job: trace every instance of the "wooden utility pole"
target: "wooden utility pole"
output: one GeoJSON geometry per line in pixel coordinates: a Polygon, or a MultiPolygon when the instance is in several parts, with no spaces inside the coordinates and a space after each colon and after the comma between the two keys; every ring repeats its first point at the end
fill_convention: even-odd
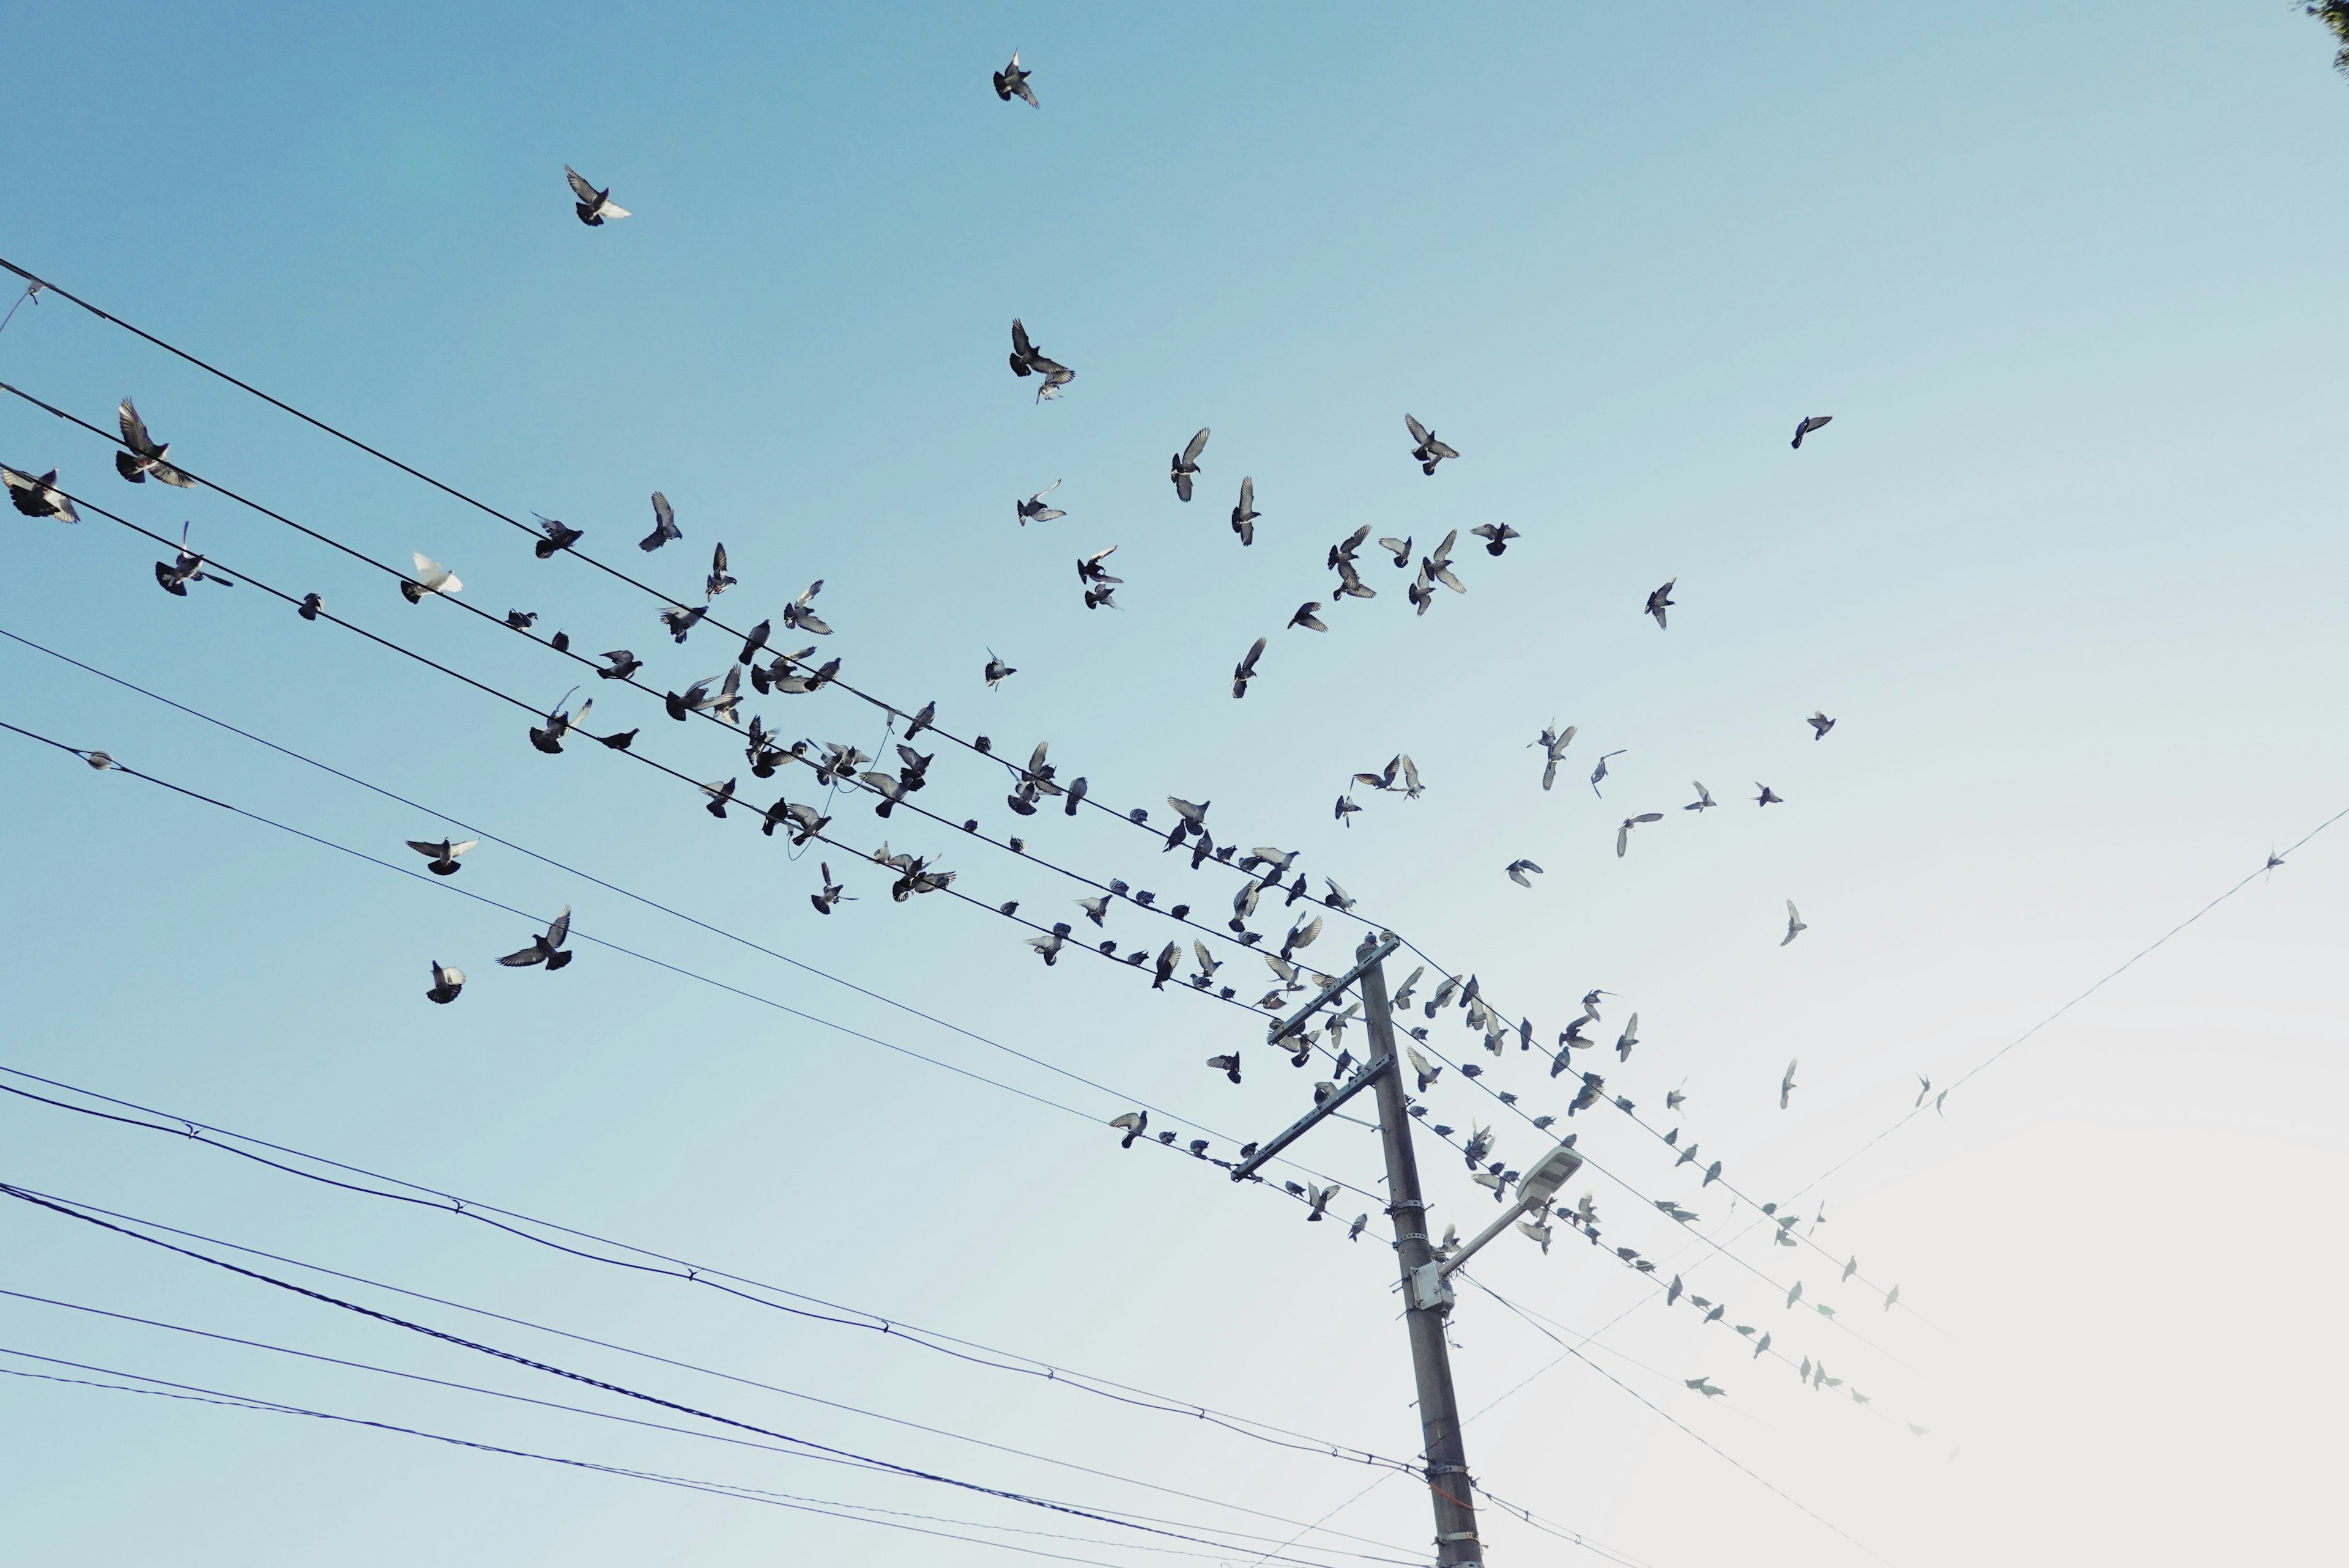
{"type": "Polygon", "coordinates": [[[1387,1212],[1393,1223],[1423,1438],[1423,1457],[1434,1509],[1438,1568],[1482,1568],[1482,1554],[1448,1355],[1444,1324],[1452,1293],[1436,1276],[1403,1090],[1404,1060],[1398,1044],[1382,966],[1375,963],[1360,976],[1372,1059],[1383,1057],[1392,1064],[1375,1083],[1390,1199],[1387,1212]]]}

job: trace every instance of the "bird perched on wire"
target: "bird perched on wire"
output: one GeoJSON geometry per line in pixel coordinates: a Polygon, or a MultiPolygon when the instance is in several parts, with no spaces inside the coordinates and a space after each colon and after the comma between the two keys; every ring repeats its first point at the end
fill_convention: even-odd
{"type": "Polygon", "coordinates": [[[456,999],[467,978],[461,970],[440,965],[436,959],[431,961],[430,967],[433,985],[425,994],[429,1000],[437,1004],[445,1005],[456,999]]]}
{"type": "Polygon", "coordinates": [[[1268,638],[1258,636],[1235,668],[1233,681],[1233,696],[1237,699],[1245,697],[1247,684],[1255,677],[1257,666],[1268,645],[1268,638]]]}
{"type": "Polygon", "coordinates": [[[1795,905],[1791,900],[1787,900],[1787,926],[1786,933],[1781,943],[1782,947],[1791,943],[1799,933],[1807,929],[1807,925],[1802,922],[1795,905]]]}
{"type": "Polygon", "coordinates": [[[0,480],[4,480],[12,504],[22,514],[32,517],[54,517],[68,523],[78,522],[78,518],[67,497],[57,488],[57,469],[52,469],[43,475],[34,476],[0,465],[0,480]]]}
{"type": "Polygon", "coordinates": [[[412,604],[419,603],[426,595],[452,595],[462,590],[462,583],[452,572],[420,552],[410,552],[415,571],[413,579],[403,579],[400,583],[400,593],[412,604]]]}
{"type": "Polygon", "coordinates": [[[565,711],[564,707],[579,688],[574,686],[548,714],[543,727],[530,727],[529,737],[533,747],[545,754],[560,754],[564,738],[574,728],[583,725],[593,706],[592,699],[580,705],[575,713],[565,711]]]}
{"type": "Polygon", "coordinates": [[[1252,477],[1244,477],[1240,486],[1239,499],[1231,514],[1231,524],[1234,531],[1239,536],[1244,546],[1252,545],[1254,533],[1253,524],[1260,515],[1254,508],[1254,490],[1252,477]]]}
{"type": "Polygon", "coordinates": [[[570,927],[570,909],[566,904],[543,934],[533,938],[528,946],[497,959],[501,966],[522,967],[543,965],[551,972],[567,965],[574,955],[564,948],[570,927]]]}
{"type": "Polygon", "coordinates": [[[1110,1120],[1108,1126],[1123,1130],[1125,1135],[1120,1145],[1121,1149],[1129,1149],[1147,1128],[1149,1117],[1146,1110],[1126,1112],[1110,1120]]]}
{"type": "Polygon", "coordinates": [[[1667,611],[1676,603],[1670,596],[1677,582],[1676,577],[1652,592],[1647,598],[1644,613],[1652,616],[1661,629],[1667,629],[1667,611]]]}
{"type": "Polygon", "coordinates": [[[407,841],[408,847],[429,859],[428,870],[436,875],[450,876],[461,870],[459,859],[478,845],[478,841],[451,841],[446,840],[439,841],[407,841]]]}
{"type": "Polygon", "coordinates": [[[1510,880],[1521,887],[1531,888],[1532,884],[1526,872],[1540,874],[1543,869],[1529,860],[1521,858],[1512,861],[1505,869],[1510,880]]]}
{"type": "Polygon", "coordinates": [[[1649,812],[1625,819],[1619,828],[1617,845],[1617,857],[1621,858],[1625,855],[1630,832],[1635,826],[1662,820],[1661,812],[1649,812]]]}
{"type": "Polygon", "coordinates": [[[1793,449],[1800,449],[1806,437],[1825,427],[1832,421],[1833,416],[1810,416],[1799,419],[1791,445],[1793,449]]]}
{"type": "Polygon", "coordinates": [[[1835,727],[1837,721],[1826,716],[1821,711],[1816,711],[1806,721],[1815,730],[1815,740],[1823,739],[1826,734],[1835,727]]]}
{"type": "Polygon", "coordinates": [[[1198,460],[1211,435],[1210,428],[1202,428],[1171,460],[1169,476],[1180,500],[1187,502],[1192,499],[1194,480],[1199,471],[1198,460]]]}
{"type": "Polygon", "coordinates": [[[1780,1088],[1780,1107],[1782,1110],[1789,1108],[1791,1093],[1797,1086],[1794,1079],[1799,1058],[1790,1058],[1782,1078],[1780,1088]]]}
{"type": "Polygon", "coordinates": [[[1723,1395],[1725,1390],[1710,1383],[1707,1377],[1701,1377],[1694,1379],[1684,1380],[1684,1386],[1703,1395],[1709,1398],[1723,1395]]]}
{"type": "MultiPolygon", "coordinates": [[[[185,597],[185,584],[190,582],[206,582],[223,586],[234,585],[227,577],[202,570],[208,563],[202,555],[190,551],[186,546],[189,528],[183,523],[183,541],[173,562],[155,562],[154,570],[159,585],[175,596],[185,597]]],[[[403,582],[403,592],[412,585],[403,582]]]]}
{"type": "Polygon", "coordinates": [[[574,545],[584,535],[584,531],[569,527],[558,521],[533,513],[538,520],[540,538],[533,542],[533,553],[540,560],[551,559],[554,554],[574,545]]]}
{"type": "Polygon", "coordinates": [[[606,221],[627,218],[632,213],[610,201],[608,187],[599,191],[566,164],[565,171],[569,185],[575,197],[574,210],[579,220],[587,227],[602,226],[606,221]]]}
{"type": "Polygon", "coordinates": [[[983,672],[984,684],[991,690],[999,688],[1002,681],[1017,672],[1016,668],[1003,662],[989,648],[988,660],[983,672]]]}
{"type": "Polygon", "coordinates": [[[1407,413],[1405,418],[1407,429],[1414,443],[1412,455],[1421,464],[1423,474],[1432,476],[1441,461],[1460,456],[1456,450],[1435,438],[1433,434],[1413,416],[1407,413]]]}
{"type": "Polygon", "coordinates": [[[1471,534],[1486,540],[1485,549],[1490,556],[1498,557],[1504,554],[1508,542],[1521,537],[1518,531],[1505,524],[1485,524],[1470,530],[1471,534]]]}
{"type": "Polygon", "coordinates": [[[650,499],[656,520],[653,531],[638,542],[640,550],[648,552],[660,549],[667,543],[682,538],[682,531],[676,521],[673,509],[663,492],[654,491],[650,499]]]}
{"type": "Polygon", "coordinates": [[[1628,748],[1619,748],[1600,757],[1588,780],[1595,795],[1603,798],[1598,787],[1608,775],[1608,762],[1613,756],[1625,754],[1628,748]]]}
{"type": "Polygon", "coordinates": [[[1000,100],[1008,102],[1016,96],[1033,108],[1040,107],[1034,92],[1029,83],[1033,73],[1022,67],[1019,51],[1015,48],[1009,64],[1004,69],[994,72],[992,77],[994,90],[1000,100]]]}
{"type": "Polygon", "coordinates": [[[1768,786],[1756,781],[1758,793],[1756,799],[1757,805],[1764,808],[1771,803],[1784,803],[1784,798],[1778,795],[1768,786]]]}
{"type": "Polygon", "coordinates": [[[306,593],[296,608],[296,614],[305,620],[314,622],[325,607],[325,600],[321,594],[315,593],[306,593]]]}
{"type": "Polygon", "coordinates": [[[132,483],[143,483],[150,475],[160,482],[179,488],[195,489],[197,482],[164,460],[170,444],[154,442],[129,397],[125,397],[119,406],[118,414],[124,446],[129,449],[116,453],[115,463],[120,476],[132,483]]]}
{"type": "Polygon", "coordinates": [[[1052,484],[1023,500],[1014,501],[1017,520],[1023,528],[1029,521],[1045,522],[1057,520],[1066,515],[1063,510],[1047,506],[1042,499],[1060,488],[1063,481],[1056,480],[1052,484]]]}

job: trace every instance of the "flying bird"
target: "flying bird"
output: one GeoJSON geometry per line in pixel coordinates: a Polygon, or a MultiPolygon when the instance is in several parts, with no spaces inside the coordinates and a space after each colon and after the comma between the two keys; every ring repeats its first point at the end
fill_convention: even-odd
{"type": "Polygon", "coordinates": [[[407,841],[408,847],[428,858],[428,870],[440,876],[454,875],[460,869],[459,858],[479,845],[477,841],[451,841],[444,840],[437,842],[415,841],[407,841]]]}
{"type": "Polygon", "coordinates": [[[1316,613],[1320,607],[1320,602],[1308,601],[1298,609],[1288,624],[1288,630],[1299,627],[1317,632],[1326,632],[1328,628],[1316,613]]]}
{"type": "Polygon", "coordinates": [[[1650,812],[1628,818],[1619,825],[1617,844],[1618,858],[1622,858],[1626,852],[1629,836],[1635,826],[1662,820],[1661,812],[1650,812]]]}
{"type": "Polygon", "coordinates": [[[1757,781],[1757,789],[1759,792],[1756,798],[1757,805],[1765,808],[1770,803],[1784,803],[1784,798],[1778,795],[1769,787],[1757,781]]]}
{"type": "Polygon", "coordinates": [[[1520,858],[1509,863],[1506,870],[1509,879],[1521,887],[1529,888],[1533,885],[1526,873],[1529,872],[1537,874],[1542,873],[1542,868],[1529,860],[1520,858]]]}
{"type": "Polygon", "coordinates": [[[1257,665],[1267,645],[1268,639],[1259,636],[1235,668],[1233,681],[1233,695],[1236,699],[1244,697],[1248,682],[1255,676],[1257,665]]]}
{"type": "Polygon", "coordinates": [[[1793,449],[1800,449],[1806,436],[1825,427],[1832,421],[1833,416],[1806,416],[1799,420],[1791,443],[1793,449]]]}
{"type": "MultiPolygon", "coordinates": [[[[173,562],[155,562],[155,574],[160,586],[175,596],[185,597],[185,584],[190,582],[206,582],[223,586],[234,585],[227,577],[202,571],[207,560],[201,554],[191,552],[186,546],[189,526],[183,523],[183,538],[173,562]]],[[[412,585],[403,581],[402,591],[407,592],[412,585]]],[[[412,603],[416,595],[410,594],[412,603]]]]}
{"type": "Polygon", "coordinates": [[[1391,552],[1394,557],[1394,565],[1399,569],[1407,569],[1410,564],[1413,541],[1409,536],[1400,540],[1390,537],[1382,537],[1377,542],[1379,547],[1391,552]]]}
{"type": "Polygon", "coordinates": [[[1699,811],[1713,808],[1716,804],[1706,787],[1700,781],[1692,781],[1698,791],[1699,799],[1683,807],[1683,810],[1699,811]]]}
{"type": "Polygon", "coordinates": [[[1148,1112],[1144,1110],[1128,1112],[1110,1120],[1109,1126],[1124,1130],[1125,1135],[1120,1145],[1121,1149],[1130,1149],[1138,1137],[1146,1130],[1148,1123],[1148,1112]]]}
{"type": "Polygon", "coordinates": [[[1438,439],[1413,416],[1406,413],[1406,427],[1414,442],[1412,457],[1421,464],[1423,474],[1432,476],[1442,460],[1459,457],[1457,450],[1438,439]]]}
{"type": "Polygon", "coordinates": [[[663,493],[656,490],[650,497],[657,522],[652,532],[640,542],[639,546],[642,551],[648,552],[657,550],[669,542],[681,539],[682,531],[676,522],[672,507],[663,493]]]}
{"type": "Polygon", "coordinates": [[[1667,611],[1676,603],[1670,596],[1677,580],[1675,576],[1648,596],[1644,612],[1653,617],[1661,629],[1667,629],[1667,611]]]}
{"type": "Polygon", "coordinates": [[[1821,711],[1816,711],[1806,721],[1815,730],[1815,740],[1823,739],[1826,734],[1834,727],[1837,721],[1826,716],[1821,711]]]}
{"type": "Polygon", "coordinates": [[[564,707],[578,689],[574,685],[548,714],[543,727],[530,727],[529,737],[534,748],[549,755],[561,754],[563,739],[574,728],[584,724],[593,706],[592,699],[580,705],[575,713],[565,711],[564,707]]]}
{"type": "Polygon", "coordinates": [[[1074,379],[1074,371],[1043,355],[1028,335],[1021,321],[1015,317],[1012,326],[1012,348],[1009,362],[1015,374],[1022,377],[1033,375],[1042,378],[1037,396],[1038,402],[1057,398],[1063,387],[1074,379]]]}
{"type": "Polygon", "coordinates": [[[547,560],[559,552],[573,547],[584,535],[584,531],[568,527],[560,521],[533,513],[538,519],[540,538],[533,543],[533,553],[539,560],[547,560]]]}
{"type": "Polygon", "coordinates": [[[1170,479],[1181,501],[1187,502],[1192,499],[1194,477],[1199,472],[1197,461],[1210,437],[1210,429],[1203,427],[1171,460],[1170,479]]]}
{"type": "Polygon", "coordinates": [[[1600,795],[1598,786],[1608,775],[1607,761],[1614,756],[1625,754],[1628,748],[1619,748],[1601,756],[1588,780],[1596,797],[1600,795]]]}
{"type": "Polygon", "coordinates": [[[1789,1108],[1790,1095],[1796,1087],[1795,1077],[1798,1058],[1790,1058],[1780,1085],[1780,1106],[1782,1110],[1789,1108]]]}
{"type": "Polygon", "coordinates": [[[1009,64],[1004,69],[994,72],[992,77],[994,90],[1000,100],[1008,102],[1016,96],[1033,108],[1040,107],[1033,90],[1028,84],[1033,73],[1022,67],[1019,51],[1015,49],[1009,64]]]}
{"type": "Polygon", "coordinates": [[[503,966],[522,967],[543,965],[551,972],[567,965],[574,955],[564,948],[570,928],[570,909],[566,904],[541,935],[533,937],[530,944],[516,952],[501,957],[497,962],[503,966]]]}
{"type": "Polygon", "coordinates": [[[1569,725],[1560,731],[1554,721],[1545,727],[1537,741],[1529,744],[1528,749],[1537,746],[1546,751],[1546,761],[1542,782],[1543,790],[1550,789],[1556,779],[1558,765],[1566,749],[1577,734],[1577,727],[1569,725]]]}
{"type": "Polygon", "coordinates": [[[722,542],[715,546],[710,570],[706,580],[705,601],[712,601],[728,588],[737,584],[738,580],[728,573],[728,555],[722,542]]]}
{"type": "Polygon", "coordinates": [[[154,442],[129,397],[121,399],[118,411],[123,443],[129,449],[116,453],[115,461],[119,473],[129,481],[142,484],[150,474],[158,481],[179,488],[195,488],[197,482],[163,460],[170,444],[154,442]]]}
{"type": "Polygon", "coordinates": [[[1021,527],[1030,521],[1044,522],[1057,520],[1066,515],[1063,510],[1045,506],[1043,498],[1058,489],[1063,481],[1056,480],[1052,484],[1023,500],[1015,502],[1017,519],[1021,527]]]}
{"type": "Polygon", "coordinates": [[[400,593],[411,604],[418,603],[428,594],[452,595],[461,590],[462,583],[452,572],[419,552],[410,552],[415,572],[413,580],[403,579],[400,584],[400,593]]]}
{"type": "Polygon", "coordinates": [[[576,198],[574,209],[579,220],[588,227],[600,226],[609,220],[623,219],[631,215],[629,211],[616,205],[609,199],[609,188],[598,191],[566,164],[565,172],[570,187],[576,198]]]}
{"type": "Polygon", "coordinates": [[[1231,516],[1231,524],[1234,531],[1238,534],[1244,546],[1252,544],[1254,533],[1253,523],[1261,515],[1254,509],[1254,491],[1252,477],[1244,477],[1241,485],[1238,502],[1233,510],[1231,516]]]}
{"type": "Polygon", "coordinates": [[[986,686],[989,690],[998,689],[1002,681],[1017,672],[1016,668],[1004,663],[988,649],[988,656],[983,674],[986,686]]]}
{"type": "Polygon", "coordinates": [[[1639,1014],[1634,1012],[1630,1018],[1616,1044],[1619,1061],[1626,1060],[1633,1048],[1640,1043],[1637,1035],[1639,1014]]]}
{"type": "Polygon", "coordinates": [[[57,487],[57,470],[54,469],[39,476],[29,475],[9,468],[0,467],[0,480],[4,480],[12,503],[20,513],[32,517],[56,517],[67,523],[78,522],[78,519],[67,499],[57,487]]]}
{"type": "Polygon", "coordinates": [[[833,882],[827,863],[820,861],[822,892],[810,895],[812,903],[818,913],[829,914],[835,904],[844,898],[844,884],[833,882]]]}
{"type": "Polygon", "coordinates": [[[1807,929],[1807,925],[1801,921],[1797,909],[1793,902],[1789,899],[1786,903],[1787,912],[1787,931],[1781,944],[1782,947],[1791,943],[1798,934],[1807,929]]]}
{"type": "Polygon", "coordinates": [[[1489,555],[1498,557],[1504,554],[1508,542],[1521,537],[1518,531],[1505,524],[1485,524],[1470,530],[1471,534],[1486,539],[1485,548],[1489,555]]]}
{"type": "Polygon", "coordinates": [[[442,965],[435,959],[430,964],[433,985],[425,994],[429,1000],[437,1004],[445,1005],[453,1001],[460,992],[466,978],[462,970],[442,965]]]}

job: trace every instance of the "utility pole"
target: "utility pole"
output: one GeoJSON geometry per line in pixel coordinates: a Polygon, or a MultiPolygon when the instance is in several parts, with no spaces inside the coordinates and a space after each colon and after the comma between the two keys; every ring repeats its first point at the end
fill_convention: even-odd
{"type": "Polygon", "coordinates": [[[1482,1568],[1483,1560],[1448,1355],[1444,1323],[1452,1295],[1428,1266],[1434,1262],[1421,1191],[1402,1081],[1403,1067],[1381,965],[1373,963],[1360,977],[1371,1057],[1391,1063],[1375,1082],[1390,1198],[1387,1212],[1392,1220],[1423,1436],[1423,1455],[1434,1512],[1438,1568],[1482,1568]]]}

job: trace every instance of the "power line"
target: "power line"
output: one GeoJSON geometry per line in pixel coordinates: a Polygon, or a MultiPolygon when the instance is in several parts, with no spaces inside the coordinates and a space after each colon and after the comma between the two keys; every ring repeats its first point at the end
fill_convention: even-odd
{"type": "Polygon", "coordinates": [[[1,1181],[1,1194],[275,1288],[429,1338],[637,1401],[873,1467],[887,1472],[1154,1535],[1213,1546],[1223,1544],[1026,1493],[990,1486],[879,1459],[730,1418],[512,1352],[321,1292],[171,1243],[85,1212],[72,1204],[1,1181]]]}
{"type": "MultiPolygon", "coordinates": [[[[302,1359],[574,1414],[818,1462],[849,1462],[728,1435],[657,1422],[429,1376],[59,1299],[0,1288],[0,1295],[78,1313],[302,1359]]],[[[859,1408],[638,1351],[512,1318],[503,1320],[610,1348],[839,1409],[1104,1479],[1292,1524],[1298,1522],[1244,1506],[1037,1454],[939,1429],[884,1416],[859,1408]]],[[[1175,1524],[1256,1542],[1272,1539],[1191,1522],[1167,1520],[1105,1508],[1101,1511],[1140,1519],[1150,1523],[1175,1524]]],[[[1307,1550],[1382,1563],[1401,1563],[1402,1568],[1418,1568],[1416,1562],[1316,1546],[1307,1550]]]]}

